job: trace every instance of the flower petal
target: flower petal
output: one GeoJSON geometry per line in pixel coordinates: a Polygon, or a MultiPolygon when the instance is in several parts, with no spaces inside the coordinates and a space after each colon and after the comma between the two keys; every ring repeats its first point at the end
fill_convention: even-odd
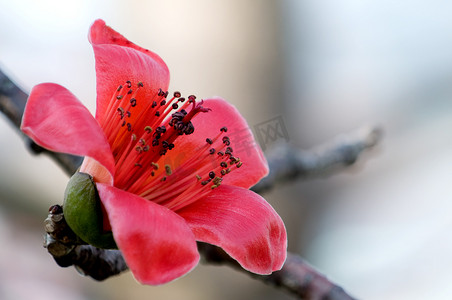
{"type": "MultiPolygon", "coordinates": [[[[144,91],[140,93],[140,99],[151,101],[156,92],[160,88],[165,91],[168,89],[169,81],[169,71],[165,63],[157,54],[136,45],[129,41],[123,36],[109,27],[101,20],[97,20],[92,26],[90,30],[89,39],[94,49],[96,64],[97,92],[97,102],[96,119],[102,124],[110,101],[114,93],[119,85],[124,85],[126,81],[130,81],[136,84],[141,81],[144,85],[144,91]]],[[[135,110],[140,111],[149,104],[138,100],[135,110]]]]}
{"type": "Polygon", "coordinates": [[[54,151],[68,153],[76,155],[92,157],[108,169],[111,174],[114,174],[114,162],[108,142],[102,130],[97,122],[85,106],[67,89],[57,84],[49,83],[44,83],[38,85],[33,88],[27,102],[21,126],[21,130],[30,137],[38,144],[45,148],[54,151]]]}
{"type": "Polygon", "coordinates": [[[166,283],[187,273],[195,267],[199,260],[199,255],[194,235],[181,217],[166,208],[138,196],[105,184],[98,183],[97,186],[100,198],[107,212],[115,240],[135,278],[141,283],[154,285],[166,283]]]}
{"type": "Polygon", "coordinates": [[[207,138],[215,138],[220,132],[220,128],[227,126],[227,132],[224,134],[230,138],[234,156],[239,157],[243,164],[240,168],[223,177],[222,184],[238,186],[245,188],[249,188],[255,184],[262,178],[268,174],[268,164],[260,147],[254,139],[253,135],[246,121],[241,115],[237,109],[222,98],[217,97],[210,99],[204,100],[202,106],[212,110],[205,113],[200,113],[192,119],[195,130],[193,134],[177,139],[175,150],[166,154],[166,159],[176,165],[195,155],[199,155],[198,150],[200,145],[205,145],[207,138]]]}
{"type": "Polygon", "coordinates": [[[268,274],[281,268],[286,258],[287,239],[285,227],[281,219],[271,206],[259,195],[251,191],[237,187],[221,185],[206,197],[179,211],[178,214],[184,218],[192,229],[197,240],[213,244],[223,248],[230,256],[238,261],[242,267],[252,272],[260,274],[268,274]]]}

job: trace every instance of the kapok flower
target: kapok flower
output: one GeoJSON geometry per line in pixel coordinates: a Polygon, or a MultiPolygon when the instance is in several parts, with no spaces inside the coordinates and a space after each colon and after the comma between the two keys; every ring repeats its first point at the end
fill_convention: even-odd
{"type": "Polygon", "coordinates": [[[89,38],[95,53],[97,85],[97,105],[95,119],[71,92],[58,84],[46,83],[35,86],[30,94],[22,122],[22,130],[38,144],[50,150],[85,156],[80,172],[87,173],[93,177],[104,212],[104,232],[112,231],[114,239],[136,279],[145,284],[162,284],[186,274],[199,262],[196,240],[220,246],[245,269],[258,274],[268,274],[281,268],[286,258],[287,239],[284,224],[276,212],[262,197],[248,189],[268,173],[267,163],[246,122],[235,108],[222,99],[216,98],[198,101],[195,96],[182,97],[180,93],[168,94],[169,72],[163,60],[157,55],[132,43],[101,21],[97,20],[90,29],[89,38]]]}

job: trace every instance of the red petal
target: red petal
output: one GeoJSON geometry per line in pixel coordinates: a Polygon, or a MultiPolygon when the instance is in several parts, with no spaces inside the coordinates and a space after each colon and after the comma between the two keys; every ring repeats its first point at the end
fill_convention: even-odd
{"type": "Polygon", "coordinates": [[[166,283],[185,274],[194,268],[200,259],[194,235],[184,220],[178,215],[162,206],[156,204],[143,198],[108,185],[98,183],[97,186],[101,200],[107,212],[115,240],[135,278],[141,283],[154,285],[166,283]]]}
{"type": "Polygon", "coordinates": [[[268,174],[268,167],[267,162],[259,145],[254,139],[253,135],[246,121],[235,107],[223,99],[219,98],[214,98],[203,101],[202,106],[212,110],[205,113],[198,113],[192,120],[195,130],[193,134],[176,139],[176,149],[167,153],[168,161],[175,161],[174,165],[180,164],[180,162],[197,154],[197,149],[206,144],[206,138],[215,138],[220,132],[220,128],[227,126],[227,132],[223,134],[230,138],[234,156],[239,157],[243,164],[240,168],[223,177],[223,184],[238,186],[245,188],[249,188],[255,184],[262,178],[268,174]]]}
{"type": "Polygon", "coordinates": [[[92,157],[103,165],[114,175],[114,162],[108,142],[102,130],[97,122],[88,110],[69,90],[59,85],[51,83],[45,83],[35,86],[32,90],[28,100],[22,121],[21,130],[30,137],[38,144],[53,151],[68,153],[76,155],[92,157]]]}
{"type": "Polygon", "coordinates": [[[97,90],[97,103],[96,118],[101,124],[107,109],[109,103],[114,93],[119,85],[123,85],[129,80],[134,84],[133,88],[136,88],[136,83],[141,82],[145,85],[142,93],[140,90],[140,99],[148,101],[138,101],[134,111],[140,111],[147,106],[159,88],[165,91],[168,89],[169,81],[169,71],[165,63],[157,54],[136,45],[129,41],[123,36],[109,27],[101,20],[97,20],[92,26],[90,30],[89,39],[94,49],[96,64],[97,90]]]}
{"type": "Polygon", "coordinates": [[[188,223],[195,234],[197,240],[213,244],[223,248],[228,254],[239,262],[242,267],[252,272],[260,274],[268,274],[281,268],[286,258],[287,242],[286,231],[282,220],[270,205],[259,195],[251,191],[242,188],[221,185],[206,197],[185,208],[178,212],[188,223]]]}

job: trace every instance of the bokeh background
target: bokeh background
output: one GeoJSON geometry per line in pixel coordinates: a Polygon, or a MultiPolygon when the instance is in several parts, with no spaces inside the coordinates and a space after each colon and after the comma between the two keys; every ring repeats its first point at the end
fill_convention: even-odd
{"type": "MultiPolygon", "coordinates": [[[[329,0],[230,0],[108,1],[0,0],[0,67],[27,92],[36,84],[47,81],[59,83],[69,88],[93,111],[95,103],[95,79],[93,54],[87,39],[88,28],[96,18],[101,18],[132,41],[159,54],[169,66],[172,76],[170,91],[179,90],[184,94],[194,94],[203,99],[217,94],[235,104],[253,127],[279,116],[287,129],[290,143],[306,149],[369,124],[380,124],[385,130],[384,140],[378,148],[364,155],[354,167],[337,175],[284,185],[264,195],[286,221],[289,237],[289,250],[300,254],[335,282],[360,299],[451,299],[452,295],[452,133],[452,2],[437,0],[329,0]]],[[[129,272],[101,283],[79,276],[73,268],[63,269],[58,267],[42,246],[43,222],[50,204],[61,203],[67,176],[48,157],[35,157],[27,152],[20,137],[4,116],[0,117],[0,299],[68,299],[292,299],[288,295],[265,285],[229,268],[201,265],[188,275],[172,283],[160,287],[139,286],[129,272]]]]}

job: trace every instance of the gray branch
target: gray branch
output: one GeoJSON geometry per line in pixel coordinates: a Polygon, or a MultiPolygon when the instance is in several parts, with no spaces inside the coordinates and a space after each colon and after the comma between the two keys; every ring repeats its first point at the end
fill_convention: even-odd
{"type": "MultiPolygon", "coordinates": [[[[319,151],[300,151],[286,144],[280,146],[268,154],[270,170],[270,175],[252,188],[259,193],[275,186],[277,183],[325,174],[341,166],[346,166],[355,162],[359,155],[365,150],[374,146],[377,142],[380,135],[378,129],[372,129],[355,136],[351,135],[346,139],[328,144],[319,151]]],[[[73,266],[81,273],[97,280],[103,280],[127,270],[128,268],[120,251],[99,249],[84,243],[78,238],[66,224],[61,206],[55,205],[50,208],[49,214],[45,222],[46,235],[44,245],[60,267],[73,266]]],[[[228,265],[248,274],[256,279],[286,290],[301,299],[354,300],[340,287],[331,282],[297,255],[289,253],[286,262],[281,270],[267,276],[261,276],[248,272],[242,268],[220,248],[208,244],[198,243],[199,250],[207,263],[223,264],[228,265]]],[[[26,101],[27,95],[18,87],[0,70],[0,110],[5,114],[15,127],[19,129],[26,101]]],[[[63,168],[68,175],[72,175],[82,162],[80,157],[48,151],[24,136],[25,140],[32,152],[37,154],[44,153],[53,158],[59,166],[63,168]]]]}
{"type": "MultiPolygon", "coordinates": [[[[76,236],[65,222],[62,207],[54,204],[49,210],[49,214],[44,223],[46,232],[44,245],[60,267],[74,266],[80,274],[89,276],[97,280],[103,280],[127,270],[128,268],[119,250],[106,250],[87,245],[76,236]]],[[[284,289],[302,299],[354,300],[341,287],[331,282],[297,255],[289,253],[282,269],[269,275],[263,276],[251,273],[241,268],[239,264],[220,248],[209,244],[198,242],[198,248],[205,263],[224,265],[230,266],[268,284],[284,289]]]]}
{"type": "Polygon", "coordinates": [[[379,127],[366,127],[350,134],[339,136],[335,139],[308,151],[304,151],[297,148],[286,143],[281,143],[270,149],[266,154],[270,171],[268,176],[264,178],[251,189],[258,193],[261,193],[275,187],[279,184],[297,180],[329,175],[355,163],[360,155],[365,151],[375,146],[381,138],[382,132],[379,127]]]}
{"type": "Polygon", "coordinates": [[[46,233],[45,237],[44,246],[53,257],[59,266],[64,267],[74,266],[78,272],[84,275],[89,276],[96,280],[104,280],[112,276],[117,275],[128,269],[127,265],[119,250],[109,250],[101,249],[88,245],[78,238],[65,221],[63,213],[62,207],[58,205],[54,205],[49,210],[48,216],[44,221],[46,233]]]}

